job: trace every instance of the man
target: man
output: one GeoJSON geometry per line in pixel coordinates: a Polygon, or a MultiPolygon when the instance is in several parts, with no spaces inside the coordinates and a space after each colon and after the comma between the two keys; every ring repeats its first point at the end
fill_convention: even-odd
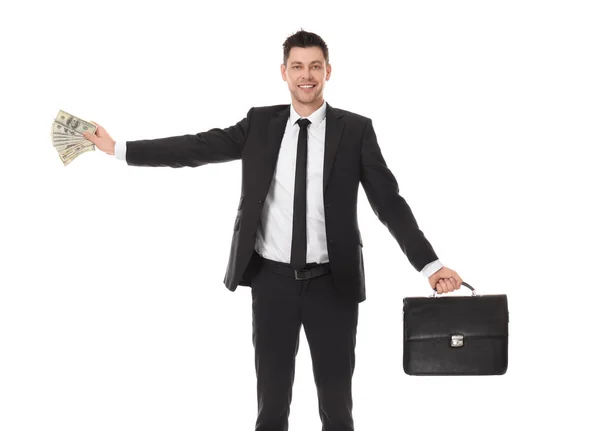
{"type": "Polygon", "coordinates": [[[251,286],[258,409],[255,431],[287,431],[300,329],[304,327],[311,354],[323,431],[353,431],[351,382],[355,363],[355,342],[359,303],[366,300],[363,267],[362,241],[357,221],[357,191],[360,182],[375,213],[388,228],[413,266],[427,277],[431,287],[442,294],[460,288],[462,280],[455,271],[442,266],[432,247],[419,228],[410,208],[399,194],[396,179],[387,167],[377,142],[371,119],[348,111],[334,108],[324,101],[323,92],[331,73],[327,45],[318,35],[301,30],[285,40],[281,74],[291,93],[292,104],[250,108],[245,119],[225,129],[213,129],[196,134],[149,140],[117,142],[99,124],[95,135],[86,135],[101,151],[112,154],[134,166],[192,167],[238,159],[242,161],[242,191],[233,228],[231,248],[224,284],[233,292],[240,285],[251,286]]]}

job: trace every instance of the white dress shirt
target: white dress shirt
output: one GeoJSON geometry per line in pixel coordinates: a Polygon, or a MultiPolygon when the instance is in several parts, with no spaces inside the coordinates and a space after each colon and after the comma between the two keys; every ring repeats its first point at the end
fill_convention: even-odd
{"type": "MultiPolygon", "coordinates": [[[[292,237],[295,172],[299,126],[296,122],[301,117],[290,103],[290,115],[287,122],[273,178],[263,207],[256,239],[255,250],[265,258],[286,263],[290,263],[292,237]]],[[[307,253],[306,262],[324,263],[329,261],[323,201],[323,167],[326,118],[326,101],[307,118],[312,122],[308,127],[307,164],[307,200],[306,205],[307,253]]],[[[420,272],[427,278],[443,266],[438,259],[426,265],[420,272]]],[[[115,158],[126,161],[126,142],[117,141],[115,147],[115,158]]]]}

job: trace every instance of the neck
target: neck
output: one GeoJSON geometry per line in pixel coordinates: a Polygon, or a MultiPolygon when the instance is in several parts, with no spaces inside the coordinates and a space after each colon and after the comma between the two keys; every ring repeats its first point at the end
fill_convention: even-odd
{"type": "Polygon", "coordinates": [[[292,104],[296,112],[302,117],[307,117],[320,108],[324,104],[324,100],[322,97],[310,103],[302,103],[292,98],[292,104]]]}

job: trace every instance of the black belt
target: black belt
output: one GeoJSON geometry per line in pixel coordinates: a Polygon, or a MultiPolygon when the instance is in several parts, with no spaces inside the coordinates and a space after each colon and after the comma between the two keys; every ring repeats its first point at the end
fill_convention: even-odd
{"type": "Polygon", "coordinates": [[[324,275],[330,272],[330,263],[324,263],[320,264],[312,263],[308,263],[305,269],[301,270],[295,270],[290,264],[271,260],[263,257],[262,260],[263,264],[271,271],[283,275],[293,277],[297,280],[302,280],[309,279],[323,275],[324,275]]]}

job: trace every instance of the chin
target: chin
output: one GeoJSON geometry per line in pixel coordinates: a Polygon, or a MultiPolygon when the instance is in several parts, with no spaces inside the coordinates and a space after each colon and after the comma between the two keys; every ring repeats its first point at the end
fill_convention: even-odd
{"type": "Polygon", "coordinates": [[[296,98],[297,100],[302,102],[309,103],[315,101],[318,97],[320,95],[306,95],[302,93],[298,94],[296,94],[296,98]]]}

